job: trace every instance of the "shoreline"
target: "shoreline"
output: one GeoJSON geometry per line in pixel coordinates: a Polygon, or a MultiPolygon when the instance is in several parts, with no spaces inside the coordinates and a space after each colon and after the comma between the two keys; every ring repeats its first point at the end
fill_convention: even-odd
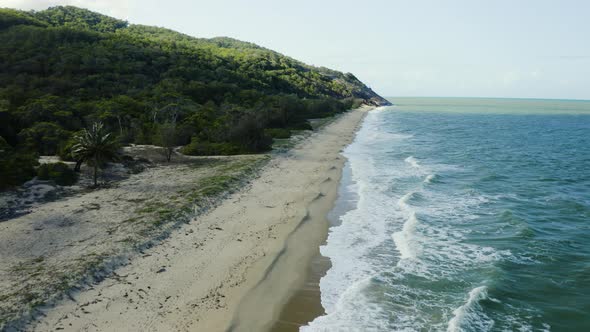
{"type": "Polygon", "coordinates": [[[309,263],[327,237],[328,223],[325,218],[333,206],[344,161],[340,151],[352,141],[369,107],[345,112],[320,130],[304,140],[286,154],[276,156],[260,171],[259,176],[240,191],[229,196],[220,205],[198,218],[182,226],[161,244],[143,251],[142,255],[114,271],[113,276],[77,292],[53,307],[43,311],[39,320],[28,326],[27,330],[65,329],[70,330],[181,330],[232,331],[249,330],[255,324],[254,330],[269,329],[280,313],[283,306],[306,279],[309,263]],[[261,289],[265,290],[264,301],[257,304],[255,313],[244,309],[245,304],[261,289]]]}
{"type": "MultiPolygon", "coordinates": [[[[330,258],[322,255],[319,246],[316,253],[309,263],[305,283],[292,295],[287,303],[283,307],[278,319],[273,325],[271,332],[298,332],[301,326],[307,325],[317,318],[326,314],[325,309],[322,304],[320,281],[332,266],[330,258]]],[[[351,203],[351,200],[356,202],[357,198],[352,196],[347,187],[353,183],[350,165],[348,159],[344,158],[345,162],[337,188],[336,200],[332,203],[332,208],[327,216],[328,228],[325,238],[321,245],[326,246],[330,228],[338,226],[341,222],[340,217],[344,215],[349,211],[355,208],[351,203]]]]}
{"type": "MultiPolygon", "coordinates": [[[[329,214],[335,207],[338,196],[344,168],[347,160],[341,153],[344,148],[353,142],[366,114],[365,109],[361,115],[344,139],[340,140],[337,152],[331,151],[329,158],[333,158],[334,163],[326,172],[327,178],[319,184],[317,195],[307,204],[305,215],[287,236],[284,246],[266,270],[262,279],[244,297],[240,302],[228,331],[234,332],[247,331],[298,331],[300,326],[305,325],[325,313],[321,300],[319,282],[331,266],[330,259],[320,254],[320,246],[325,244],[332,223],[329,219],[329,214]],[[269,302],[269,293],[273,298],[269,302]]],[[[330,125],[323,129],[330,131],[330,125]]],[[[358,109],[350,112],[359,112],[358,109]]],[[[338,118],[334,122],[342,120],[338,118]]]]}

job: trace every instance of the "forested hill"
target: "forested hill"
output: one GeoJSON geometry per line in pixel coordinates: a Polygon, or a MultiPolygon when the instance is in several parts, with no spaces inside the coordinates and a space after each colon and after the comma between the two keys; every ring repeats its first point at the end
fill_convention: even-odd
{"type": "Polygon", "coordinates": [[[228,38],[196,38],[166,29],[132,24],[83,9],[68,6],[50,8],[36,13],[0,8],[0,154],[0,171],[5,179],[8,169],[41,155],[59,154],[65,159],[70,158],[68,149],[75,133],[97,121],[102,122],[122,143],[155,144],[158,128],[165,124],[174,126],[176,145],[187,145],[184,152],[196,154],[226,154],[264,151],[269,148],[270,135],[287,135],[291,129],[303,129],[309,126],[307,119],[328,116],[360,104],[382,105],[388,103],[352,75],[310,66],[257,45],[228,38]]]}

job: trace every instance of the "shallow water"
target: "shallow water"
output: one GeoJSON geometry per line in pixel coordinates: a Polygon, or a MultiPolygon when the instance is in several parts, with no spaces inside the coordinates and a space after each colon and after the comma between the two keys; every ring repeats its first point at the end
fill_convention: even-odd
{"type": "Polygon", "coordinates": [[[320,281],[322,302],[327,314],[314,320],[303,331],[590,331],[590,311],[590,102],[577,101],[433,98],[401,98],[393,100],[397,106],[382,108],[369,114],[355,141],[343,152],[349,161],[341,189],[341,199],[349,208],[334,221],[326,244],[320,252],[331,259],[332,267],[320,281]]]}

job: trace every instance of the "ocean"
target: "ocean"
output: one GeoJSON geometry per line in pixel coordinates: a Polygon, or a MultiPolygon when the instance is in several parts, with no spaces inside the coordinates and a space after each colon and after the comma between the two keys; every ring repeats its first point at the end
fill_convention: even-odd
{"type": "Polygon", "coordinates": [[[348,159],[343,175],[327,241],[320,252],[331,260],[332,266],[320,281],[321,299],[327,314],[302,327],[303,331],[590,331],[590,101],[456,98],[394,98],[392,107],[383,107],[369,113],[355,140],[343,153],[348,159]]]}

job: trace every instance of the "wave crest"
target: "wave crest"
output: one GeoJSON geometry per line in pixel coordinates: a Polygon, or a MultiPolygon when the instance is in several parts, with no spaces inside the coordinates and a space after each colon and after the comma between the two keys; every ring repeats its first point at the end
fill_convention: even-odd
{"type": "Polygon", "coordinates": [[[405,157],[404,161],[409,164],[413,167],[416,168],[420,168],[420,165],[418,161],[415,157],[411,156],[410,156],[406,158],[405,157]]]}
{"type": "Polygon", "coordinates": [[[489,331],[493,325],[493,321],[482,312],[482,309],[479,303],[481,300],[488,299],[487,286],[481,286],[470,290],[467,302],[453,311],[454,317],[449,321],[448,325],[447,332],[458,332],[475,330],[478,331],[489,331]]]}

